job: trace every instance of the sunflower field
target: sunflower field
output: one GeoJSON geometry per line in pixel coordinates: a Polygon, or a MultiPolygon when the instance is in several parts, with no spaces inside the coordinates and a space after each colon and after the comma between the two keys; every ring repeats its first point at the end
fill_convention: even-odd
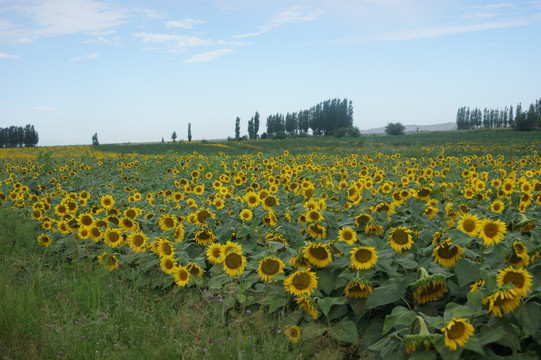
{"type": "Polygon", "coordinates": [[[355,358],[412,359],[495,359],[512,355],[521,359],[537,359],[541,349],[541,228],[541,168],[540,143],[498,145],[450,143],[417,147],[414,151],[375,143],[346,152],[338,147],[325,152],[319,149],[259,151],[257,142],[245,142],[245,151],[228,151],[228,144],[199,143],[200,151],[146,155],[99,151],[87,146],[19,149],[0,149],[0,206],[17,209],[43,229],[36,242],[70,261],[90,257],[117,276],[162,293],[203,292],[208,295],[229,293],[224,305],[225,312],[239,308],[263,308],[267,314],[287,312],[295,314],[285,331],[293,346],[301,346],[304,341],[324,335],[355,349],[355,358]]]}

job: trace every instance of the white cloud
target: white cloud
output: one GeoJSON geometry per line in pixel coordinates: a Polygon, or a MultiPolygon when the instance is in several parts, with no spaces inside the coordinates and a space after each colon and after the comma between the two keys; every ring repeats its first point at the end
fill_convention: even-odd
{"type": "Polygon", "coordinates": [[[95,53],[90,53],[92,54],[87,54],[70,59],[70,61],[77,61],[89,59],[93,59],[99,57],[99,54],[95,53]]]}
{"type": "Polygon", "coordinates": [[[234,50],[232,49],[220,49],[216,50],[197,54],[189,58],[184,62],[186,63],[194,63],[210,61],[220,57],[227,54],[234,52],[234,50]]]}
{"type": "Polygon", "coordinates": [[[5,53],[0,53],[0,59],[19,59],[20,57],[16,55],[13,55],[5,53]]]}
{"type": "Polygon", "coordinates": [[[134,36],[139,38],[145,43],[158,43],[163,44],[167,46],[173,51],[184,51],[191,47],[206,46],[210,46],[215,45],[215,41],[200,38],[195,36],[187,36],[172,34],[157,34],[142,32],[140,33],[135,33],[134,36]]]}
{"type": "Polygon", "coordinates": [[[206,23],[206,21],[204,20],[200,20],[188,18],[178,21],[172,20],[166,22],[166,28],[173,28],[192,29],[193,25],[206,23]]]}
{"type": "Polygon", "coordinates": [[[418,29],[394,31],[377,34],[368,40],[385,41],[406,41],[427,38],[431,38],[448,35],[473,32],[485,30],[502,28],[524,26],[530,24],[530,21],[524,19],[520,20],[505,22],[490,22],[478,24],[456,26],[438,27],[418,29]]]}
{"type": "Polygon", "coordinates": [[[57,109],[52,107],[44,106],[37,106],[30,108],[30,110],[35,112],[52,113],[57,113],[61,112],[57,109]]]}
{"type": "Polygon", "coordinates": [[[242,34],[234,36],[237,38],[243,38],[257,36],[279,27],[285,24],[291,23],[295,23],[313,21],[318,19],[322,15],[323,11],[318,9],[313,10],[309,7],[303,6],[294,6],[283,12],[271,18],[267,23],[260,27],[258,31],[251,33],[242,34]]]}

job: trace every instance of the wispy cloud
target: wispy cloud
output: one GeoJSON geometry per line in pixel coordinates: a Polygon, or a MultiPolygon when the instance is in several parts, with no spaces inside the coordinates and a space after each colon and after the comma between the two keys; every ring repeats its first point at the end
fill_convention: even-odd
{"type": "Polygon", "coordinates": [[[21,58],[19,56],[5,53],[0,53],[0,59],[17,59],[21,58]]]}
{"type": "Polygon", "coordinates": [[[188,29],[192,29],[194,25],[198,24],[202,24],[206,23],[206,20],[201,20],[188,18],[178,21],[172,20],[166,22],[166,28],[175,28],[188,29]]]}
{"type": "Polygon", "coordinates": [[[381,33],[370,38],[369,40],[382,41],[406,41],[426,38],[430,38],[463,33],[475,32],[485,30],[503,28],[523,26],[530,24],[529,20],[525,19],[520,20],[504,22],[489,22],[477,24],[456,26],[437,27],[418,29],[394,31],[381,33]]]}
{"type": "Polygon", "coordinates": [[[145,43],[157,43],[166,45],[170,50],[175,51],[186,51],[188,48],[202,46],[211,46],[216,44],[216,42],[212,40],[208,39],[204,39],[196,36],[188,36],[173,34],[159,34],[143,32],[135,33],[134,36],[139,38],[145,43]]]}
{"type": "Polygon", "coordinates": [[[70,59],[72,62],[84,60],[98,58],[99,56],[99,54],[95,53],[90,53],[92,54],[87,54],[70,59]]]}
{"type": "Polygon", "coordinates": [[[285,11],[284,11],[273,17],[265,24],[259,28],[259,30],[255,32],[242,34],[234,36],[236,38],[243,38],[257,36],[289,23],[296,23],[312,21],[316,20],[322,15],[323,11],[319,9],[312,9],[311,7],[303,6],[294,6],[285,11]]]}
{"type": "Polygon", "coordinates": [[[39,0],[36,5],[26,7],[22,5],[10,10],[12,15],[24,19],[20,23],[25,25],[7,23],[0,27],[0,38],[7,38],[20,43],[27,43],[40,38],[80,33],[99,34],[123,24],[128,16],[127,11],[95,0],[39,0]]]}
{"type": "Polygon", "coordinates": [[[36,107],[31,107],[30,110],[34,112],[49,113],[59,113],[61,112],[57,109],[52,107],[44,106],[34,106],[36,107]]]}
{"type": "Polygon", "coordinates": [[[210,61],[230,53],[234,52],[234,50],[232,49],[220,49],[216,50],[197,54],[189,58],[184,62],[186,63],[194,63],[210,61]]]}

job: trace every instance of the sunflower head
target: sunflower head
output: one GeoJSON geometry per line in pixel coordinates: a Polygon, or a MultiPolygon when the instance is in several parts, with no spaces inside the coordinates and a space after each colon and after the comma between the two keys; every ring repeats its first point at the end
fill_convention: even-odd
{"type": "Polygon", "coordinates": [[[287,325],[284,333],[291,342],[295,343],[299,341],[301,335],[301,331],[299,327],[296,325],[287,325]]]}
{"type": "Polygon", "coordinates": [[[420,278],[411,284],[410,285],[415,302],[421,305],[430,302],[435,301],[442,297],[447,288],[446,285],[445,276],[442,274],[435,274],[429,275],[424,268],[420,268],[420,278]]]}
{"type": "Polygon", "coordinates": [[[318,284],[317,277],[316,273],[306,268],[302,270],[299,270],[292,274],[284,280],[284,286],[287,292],[293,295],[297,296],[301,296],[307,294],[311,294],[316,288],[318,284]]]}
{"type": "Polygon", "coordinates": [[[351,256],[351,267],[356,270],[367,270],[371,268],[376,264],[378,257],[374,247],[366,247],[362,246],[360,247],[356,247],[350,252],[351,256]]]}
{"type": "Polygon", "coordinates": [[[367,298],[370,293],[371,293],[373,289],[370,282],[367,280],[359,278],[355,278],[346,285],[345,290],[345,298],[367,298]]]}
{"type": "Polygon", "coordinates": [[[444,267],[449,268],[454,266],[464,252],[464,249],[459,245],[453,245],[449,238],[447,239],[439,245],[433,250],[434,262],[435,262],[444,267]]]}
{"type": "Polygon", "coordinates": [[[308,242],[310,243],[305,247],[303,251],[304,253],[304,257],[312,264],[318,267],[322,268],[328,265],[332,262],[332,258],[330,250],[326,244],[308,242]]]}
{"type": "Polygon", "coordinates": [[[227,274],[232,277],[239,276],[244,272],[246,259],[239,250],[233,249],[224,256],[222,264],[224,269],[227,274]]]}
{"type": "Polygon", "coordinates": [[[405,227],[398,227],[394,228],[390,231],[388,240],[393,250],[401,254],[404,250],[408,250],[412,247],[413,243],[413,238],[411,230],[405,227]]]}
{"type": "Polygon", "coordinates": [[[280,258],[273,257],[268,257],[259,261],[259,266],[257,272],[261,279],[266,282],[270,281],[272,277],[276,276],[280,273],[282,273],[285,265],[280,258]]]}
{"type": "Polygon", "coordinates": [[[466,319],[457,319],[453,318],[441,330],[444,334],[445,345],[451,350],[456,350],[458,346],[463,347],[474,332],[474,327],[470,324],[466,322],[466,319]]]}

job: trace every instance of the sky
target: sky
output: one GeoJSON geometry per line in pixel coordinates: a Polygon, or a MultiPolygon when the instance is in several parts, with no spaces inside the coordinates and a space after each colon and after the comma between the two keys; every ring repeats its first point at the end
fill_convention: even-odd
{"type": "Polygon", "coordinates": [[[247,123],[257,110],[261,116],[260,134],[265,131],[267,115],[305,110],[325,100],[337,98],[352,100],[355,124],[361,130],[383,126],[392,121],[407,125],[425,125],[454,122],[458,107],[499,108],[520,103],[526,108],[541,97],[541,1],[419,0],[258,0],[153,0],[0,0],[0,127],[34,125],[42,146],[90,144],[96,132],[101,143],[170,141],[174,130],[180,140],[186,140],[189,122],[194,140],[233,138],[236,116],[241,118],[241,135],[247,134],[247,123]]]}

